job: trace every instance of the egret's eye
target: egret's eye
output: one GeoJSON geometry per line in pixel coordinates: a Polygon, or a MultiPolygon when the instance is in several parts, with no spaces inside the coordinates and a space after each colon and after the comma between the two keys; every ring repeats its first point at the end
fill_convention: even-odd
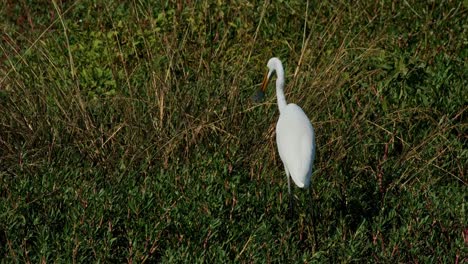
{"type": "Polygon", "coordinates": [[[255,94],[254,95],[253,94],[251,98],[255,103],[259,103],[264,101],[265,97],[265,93],[261,90],[257,90],[255,94]]]}

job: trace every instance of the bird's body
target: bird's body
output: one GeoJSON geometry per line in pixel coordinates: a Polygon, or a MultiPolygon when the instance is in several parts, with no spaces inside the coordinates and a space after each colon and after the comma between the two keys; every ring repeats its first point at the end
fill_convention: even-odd
{"type": "Polygon", "coordinates": [[[280,115],[276,128],[276,138],[279,155],[285,167],[286,172],[290,175],[296,185],[301,188],[305,188],[309,186],[313,167],[313,161],[315,157],[315,149],[314,130],[309,120],[303,110],[295,104],[288,104],[280,115]]]}
{"type": "Polygon", "coordinates": [[[262,85],[262,90],[265,91],[268,80],[275,71],[277,76],[276,85],[276,93],[280,115],[276,127],[276,138],[279,155],[284,165],[287,178],[288,178],[288,186],[289,192],[291,195],[290,176],[296,185],[301,188],[307,188],[310,184],[315,156],[315,136],[313,127],[309,119],[301,108],[295,104],[287,104],[284,95],[284,71],[281,61],[277,58],[271,58],[268,62],[267,66],[269,70],[262,85]]]}

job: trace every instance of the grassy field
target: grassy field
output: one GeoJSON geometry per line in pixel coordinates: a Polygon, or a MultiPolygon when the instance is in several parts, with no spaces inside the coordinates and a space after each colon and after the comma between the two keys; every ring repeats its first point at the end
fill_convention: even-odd
{"type": "Polygon", "coordinates": [[[228,262],[253,263],[350,262],[459,263],[468,262],[468,179],[467,175],[468,95],[468,1],[328,1],[229,1],[229,6],[221,1],[112,1],[90,0],[66,1],[5,1],[0,7],[1,38],[0,43],[0,258],[2,263],[117,263],[228,262]],[[273,84],[269,87],[265,103],[254,103],[251,99],[262,79],[269,57],[281,57],[286,71],[286,99],[301,106],[314,124],[318,146],[311,191],[294,188],[297,211],[292,219],[287,218],[287,181],[276,149],[275,129],[278,113],[273,84]],[[317,244],[314,239],[309,213],[312,208],[317,214],[317,244]]]}

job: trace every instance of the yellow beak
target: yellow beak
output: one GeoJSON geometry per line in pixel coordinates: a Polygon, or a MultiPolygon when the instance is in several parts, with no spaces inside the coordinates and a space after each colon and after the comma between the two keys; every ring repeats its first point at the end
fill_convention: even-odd
{"type": "Polygon", "coordinates": [[[263,80],[261,87],[261,89],[264,93],[266,89],[267,88],[269,79],[268,78],[268,72],[267,72],[264,77],[263,80]]]}

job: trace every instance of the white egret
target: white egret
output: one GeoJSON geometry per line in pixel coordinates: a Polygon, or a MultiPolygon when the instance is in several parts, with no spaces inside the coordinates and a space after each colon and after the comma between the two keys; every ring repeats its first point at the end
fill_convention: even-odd
{"type": "Polygon", "coordinates": [[[295,184],[301,188],[306,188],[310,185],[316,148],[314,129],[309,119],[301,108],[297,105],[292,103],[288,104],[286,102],[284,92],[284,70],[281,62],[278,58],[274,57],[267,62],[268,71],[265,76],[261,88],[261,92],[265,92],[269,80],[274,72],[277,74],[276,85],[276,93],[278,106],[280,114],[276,127],[276,138],[279,155],[283,163],[288,181],[288,188],[290,201],[289,206],[290,213],[292,214],[292,196],[290,179],[292,178],[295,184]]]}
{"type": "MultiPolygon", "coordinates": [[[[267,62],[268,71],[265,76],[262,83],[261,89],[254,97],[254,99],[262,99],[269,81],[273,73],[277,74],[276,87],[276,93],[278,106],[280,114],[276,127],[276,139],[279,154],[284,166],[286,175],[288,181],[289,205],[290,216],[292,217],[292,211],[293,199],[291,189],[291,178],[298,187],[305,188],[309,187],[311,180],[316,149],[314,129],[309,119],[301,108],[298,105],[291,103],[287,105],[284,93],[284,70],[281,62],[278,58],[274,57],[267,62]]],[[[313,209],[311,215],[315,245],[318,246],[313,209]]]]}

